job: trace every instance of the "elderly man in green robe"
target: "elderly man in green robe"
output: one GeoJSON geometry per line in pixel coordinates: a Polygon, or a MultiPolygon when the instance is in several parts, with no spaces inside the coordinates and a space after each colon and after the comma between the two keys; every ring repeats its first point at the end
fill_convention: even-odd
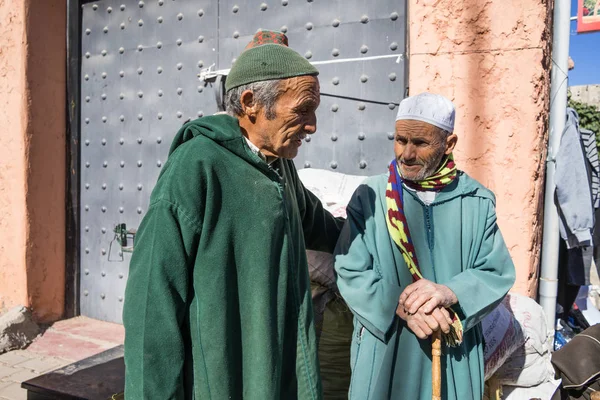
{"type": "Polygon", "coordinates": [[[442,96],[424,93],[404,100],[400,104],[395,130],[395,159],[391,162],[388,173],[367,179],[357,190],[347,208],[348,219],[338,242],[335,264],[340,292],[356,317],[351,350],[352,379],[349,391],[349,399],[364,400],[396,399],[427,400],[432,399],[431,358],[431,336],[434,331],[443,330],[445,341],[442,357],[442,400],[481,400],[484,388],[483,340],[480,322],[502,299],[514,283],[516,272],[496,222],[495,198],[492,192],[463,172],[456,169],[452,153],[458,140],[454,130],[455,111],[453,104],[442,96]]]}
{"type": "Polygon", "coordinates": [[[138,230],[126,291],[123,318],[125,329],[126,399],[195,399],[210,400],[240,399],[273,400],[286,399],[316,400],[322,397],[305,249],[333,252],[343,222],[333,218],[301,183],[292,161],[306,136],[316,132],[316,110],[319,104],[318,71],[304,58],[287,46],[287,38],[280,32],[259,31],[233,66],[226,81],[226,101],[228,114],[209,116],[185,124],[175,137],[166,163],[151,196],[149,209],[138,230]]]}

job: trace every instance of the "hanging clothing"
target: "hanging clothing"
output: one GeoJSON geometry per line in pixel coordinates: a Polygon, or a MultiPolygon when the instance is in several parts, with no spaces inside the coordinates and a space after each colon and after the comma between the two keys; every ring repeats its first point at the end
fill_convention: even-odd
{"type": "Polygon", "coordinates": [[[591,190],[593,209],[600,207],[600,164],[598,156],[598,150],[596,140],[596,134],[588,129],[580,128],[580,134],[584,152],[588,163],[588,167],[589,179],[591,190]]]}
{"type": "Polygon", "coordinates": [[[587,172],[586,159],[579,131],[579,118],[575,110],[568,108],[566,125],[562,135],[559,149],[557,154],[555,179],[556,187],[556,198],[560,219],[560,233],[568,248],[583,247],[592,245],[592,230],[594,226],[594,212],[591,187],[587,172]]]}
{"type": "Polygon", "coordinates": [[[567,117],[556,161],[556,198],[559,215],[560,233],[563,240],[559,247],[559,279],[558,302],[567,314],[570,310],[581,286],[589,283],[589,276],[592,258],[584,256],[585,249],[599,242],[600,236],[598,228],[595,223],[600,203],[600,166],[595,134],[588,130],[580,127],[578,113],[573,109],[567,107],[567,117]]]}

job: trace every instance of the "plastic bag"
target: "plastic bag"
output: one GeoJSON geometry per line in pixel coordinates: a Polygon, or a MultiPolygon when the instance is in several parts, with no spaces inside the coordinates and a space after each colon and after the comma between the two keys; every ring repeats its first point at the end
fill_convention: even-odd
{"type": "Polygon", "coordinates": [[[503,303],[500,303],[495,309],[482,320],[482,329],[485,342],[484,351],[485,379],[491,377],[518,348],[523,346],[526,339],[520,325],[513,315],[503,303]]]}

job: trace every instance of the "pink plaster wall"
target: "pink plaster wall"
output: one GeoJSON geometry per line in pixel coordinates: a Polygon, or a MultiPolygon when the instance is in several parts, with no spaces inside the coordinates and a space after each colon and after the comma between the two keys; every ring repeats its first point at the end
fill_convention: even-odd
{"type": "Polygon", "coordinates": [[[411,94],[427,91],[443,94],[453,100],[457,108],[456,132],[459,137],[456,153],[457,165],[496,193],[498,222],[517,268],[517,279],[514,290],[533,297],[537,289],[537,271],[540,255],[544,166],[549,97],[549,34],[551,7],[548,0],[411,0],[409,5],[410,47],[409,89],[411,94]]]}
{"type": "Polygon", "coordinates": [[[0,0],[0,170],[0,310],[19,304],[29,305],[26,283],[25,258],[27,216],[25,202],[25,191],[26,185],[25,168],[26,158],[25,154],[26,104],[25,63],[26,52],[25,43],[25,9],[23,1],[0,0]]]}
{"type": "Polygon", "coordinates": [[[0,307],[10,307],[19,303],[31,307],[37,320],[43,322],[59,319],[63,315],[65,279],[65,123],[66,61],[66,0],[0,0],[0,86],[2,106],[0,112],[2,127],[0,131],[0,307]]]}

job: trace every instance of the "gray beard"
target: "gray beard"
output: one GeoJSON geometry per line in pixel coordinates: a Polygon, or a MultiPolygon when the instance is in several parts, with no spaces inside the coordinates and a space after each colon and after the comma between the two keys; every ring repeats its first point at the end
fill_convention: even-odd
{"type": "Polygon", "coordinates": [[[415,182],[422,181],[428,178],[434,174],[440,166],[440,164],[444,157],[445,148],[441,147],[439,151],[432,157],[431,162],[424,166],[424,168],[416,175],[414,179],[409,179],[415,182]]]}
{"type": "Polygon", "coordinates": [[[436,163],[432,163],[422,170],[417,176],[415,180],[416,181],[422,181],[428,178],[434,174],[437,170],[441,161],[441,159],[436,163]]]}

